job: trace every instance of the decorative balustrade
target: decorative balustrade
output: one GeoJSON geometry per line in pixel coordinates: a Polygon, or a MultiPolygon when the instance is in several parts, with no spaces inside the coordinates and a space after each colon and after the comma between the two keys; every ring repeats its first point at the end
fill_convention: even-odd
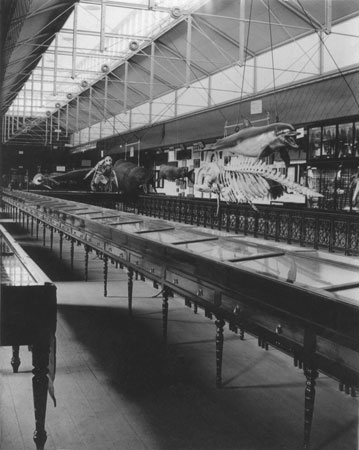
{"type": "Polygon", "coordinates": [[[287,208],[280,206],[259,206],[257,211],[245,204],[231,204],[221,203],[217,214],[217,202],[212,200],[154,195],[147,195],[139,198],[136,204],[132,203],[119,203],[118,207],[128,212],[135,212],[146,215],[173,221],[252,236],[272,240],[311,247],[315,249],[326,249],[331,252],[342,252],[346,255],[359,255],[359,213],[330,212],[322,210],[303,208],[287,208]]]}
{"type": "Polygon", "coordinates": [[[331,252],[339,252],[348,255],[359,255],[359,214],[355,212],[332,212],[325,210],[300,207],[286,207],[274,205],[258,205],[258,212],[246,204],[228,204],[222,201],[217,215],[217,200],[169,196],[157,194],[140,196],[136,201],[127,201],[115,193],[62,192],[47,191],[41,193],[54,197],[67,199],[153,217],[235,233],[242,233],[246,235],[318,249],[326,249],[331,252]]]}

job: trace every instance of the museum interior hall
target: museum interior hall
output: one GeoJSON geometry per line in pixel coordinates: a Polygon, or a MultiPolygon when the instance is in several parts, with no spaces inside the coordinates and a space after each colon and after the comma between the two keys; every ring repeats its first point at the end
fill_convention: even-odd
{"type": "Polygon", "coordinates": [[[0,450],[358,450],[359,444],[359,0],[0,0],[0,450]]]}

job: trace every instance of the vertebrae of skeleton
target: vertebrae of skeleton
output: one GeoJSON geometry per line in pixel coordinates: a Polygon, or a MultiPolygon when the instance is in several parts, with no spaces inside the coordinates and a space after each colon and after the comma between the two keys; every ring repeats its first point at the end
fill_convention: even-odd
{"type": "Polygon", "coordinates": [[[198,172],[198,179],[203,179],[203,184],[195,186],[199,191],[216,193],[227,202],[252,202],[266,197],[270,195],[271,185],[277,183],[287,190],[310,197],[323,197],[318,192],[294,182],[278,171],[275,167],[268,165],[263,161],[253,158],[240,156],[236,158],[232,158],[231,162],[225,166],[217,162],[206,163],[198,172]]]}

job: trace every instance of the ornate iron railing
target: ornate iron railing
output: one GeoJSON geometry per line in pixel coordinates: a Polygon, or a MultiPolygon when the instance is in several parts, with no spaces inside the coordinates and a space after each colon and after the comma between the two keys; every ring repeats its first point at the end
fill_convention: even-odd
{"type": "Polygon", "coordinates": [[[165,219],[178,222],[252,236],[291,244],[295,244],[316,249],[326,249],[331,252],[339,252],[348,255],[359,255],[359,213],[332,212],[318,209],[311,209],[303,207],[263,206],[258,206],[258,212],[246,204],[228,204],[221,202],[218,214],[216,200],[159,195],[142,195],[134,201],[126,201],[123,197],[113,193],[61,192],[48,191],[40,193],[48,195],[101,206],[165,219]]]}
{"type": "Polygon", "coordinates": [[[231,204],[221,203],[217,215],[217,202],[213,200],[155,195],[140,196],[136,203],[119,203],[118,208],[129,212],[133,212],[178,222],[247,235],[290,244],[297,244],[317,249],[326,249],[331,252],[340,252],[346,255],[359,255],[359,213],[330,212],[322,210],[303,208],[285,208],[281,206],[259,206],[258,211],[245,204],[231,204]]]}

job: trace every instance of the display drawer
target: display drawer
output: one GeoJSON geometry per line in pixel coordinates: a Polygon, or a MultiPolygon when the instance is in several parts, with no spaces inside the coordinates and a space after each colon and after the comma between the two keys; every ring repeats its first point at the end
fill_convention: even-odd
{"type": "Polygon", "coordinates": [[[70,235],[71,235],[71,226],[67,225],[68,224],[61,223],[61,228],[60,226],[61,230],[62,230],[66,233],[70,235]]]}
{"type": "Polygon", "coordinates": [[[116,246],[111,243],[106,243],[105,246],[105,252],[109,254],[110,255],[123,260],[127,260],[128,258],[128,251],[116,246]]]}
{"type": "Polygon", "coordinates": [[[151,275],[153,275],[159,278],[163,276],[164,269],[161,265],[156,263],[151,260],[146,258],[139,254],[138,253],[130,252],[129,258],[131,263],[136,267],[138,267],[143,272],[145,272],[151,275]]]}
{"type": "Polygon", "coordinates": [[[130,252],[129,255],[129,259],[130,263],[139,268],[143,268],[144,260],[143,256],[141,254],[133,253],[135,252],[130,252]]]}
{"type": "Polygon", "coordinates": [[[72,228],[72,235],[79,239],[84,240],[85,240],[85,232],[83,230],[79,230],[75,228],[72,228]]]}
{"type": "Polygon", "coordinates": [[[143,262],[143,267],[146,272],[157,277],[158,278],[162,278],[163,276],[164,271],[164,267],[158,264],[157,264],[150,260],[145,259],[143,262]]]}
{"type": "Polygon", "coordinates": [[[298,344],[303,345],[304,343],[304,328],[297,323],[295,323],[271,312],[258,309],[254,306],[245,303],[239,299],[223,294],[222,293],[221,298],[220,308],[228,312],[233,314],[240,319],[247,323],[260,327],[298,344]]]}
{"type": "Polygon", "coordinates": [[[85,239],[87,243],[91,246],[96,248],[97,249],[104,250],[104,243],[103,239],[93,235],[86,233],[85,235],[85,239]]]}
{"type": "Polygon", "coordinates": [[[168,283],[174,287],[174,290],[179,289],[179,290],[188,292],[190,295],[199,297],[210,303],[215,304],[216,295],[215,289],[210,287],[191,278],[175,272],[171,270],[166,271],[165,279],[168,283]]]}
{"type": "Polygon", "coordinates": [[[318,354],[333,362],[337,363],[339,360],[341,365],[348,368],[353,371],[357,373],[359,372],[359,360],[357,351],[344,346],[337,343],[333,343],[333,341],[325,338],[321,336],[317,336],[316,349],[317,354],[318,354]]]}

